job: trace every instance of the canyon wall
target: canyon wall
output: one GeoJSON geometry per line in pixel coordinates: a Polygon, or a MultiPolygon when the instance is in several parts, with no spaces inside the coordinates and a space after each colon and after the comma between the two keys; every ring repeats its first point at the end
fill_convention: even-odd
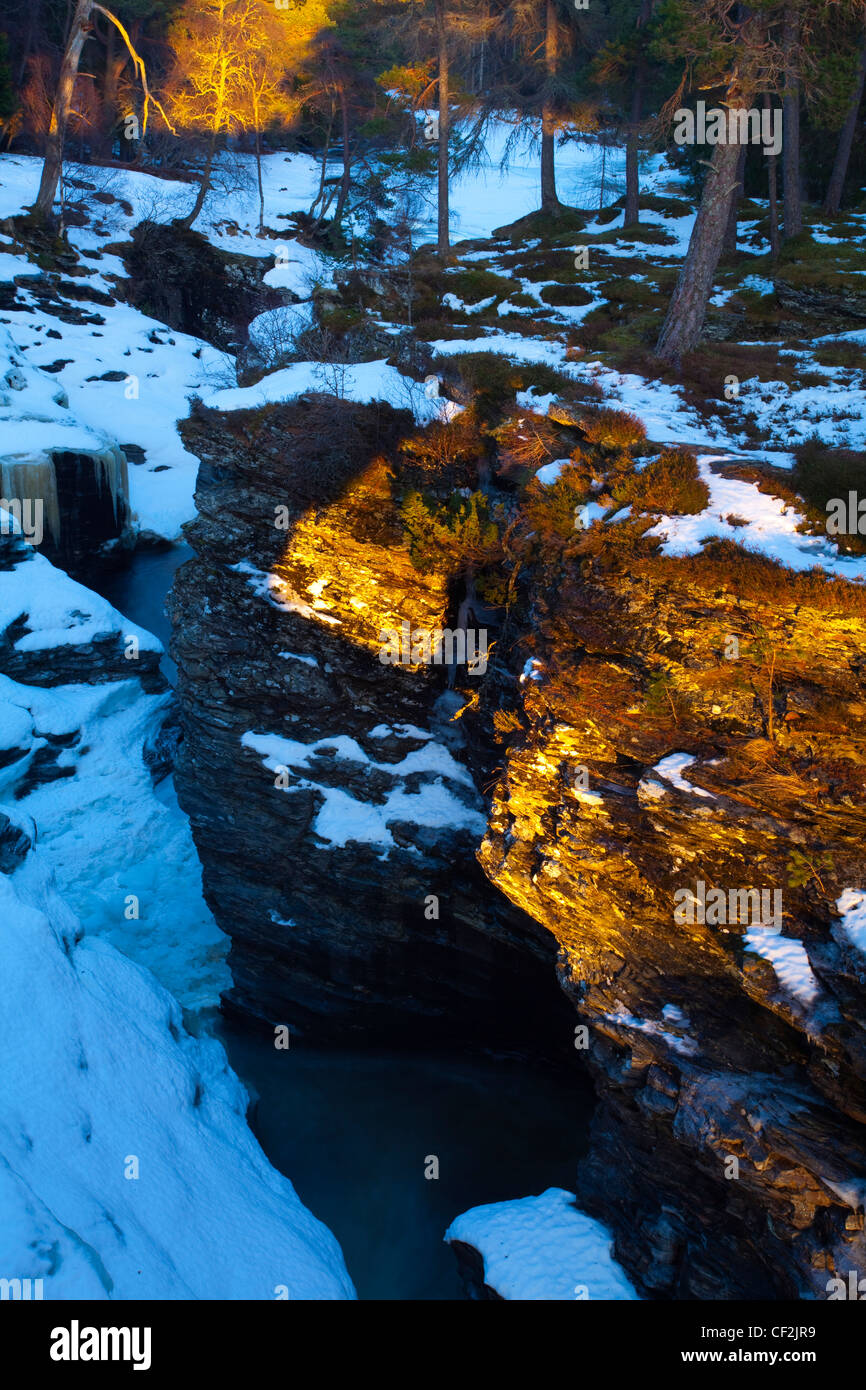
{"type": "Polygon", "coordinates": [[[486,675],[449,681],[437,667],[381,664],[382,631],[448,626],[461,597],[446,563],[423,572],[412,563],[395,501],[412,474],[400,445],[412,422],[389,408],[313,397],[227,416],[199,408],[182,432],[201,462],[196,519],[187,532],[197,556],[177,573],[171,607],[185,738],[176,780],[202,858],[206,899],[232,942],[230,1007],[271,1026],[284,1022],[320,1037],[465,1037],[490,1045],[505,1031],[539,1051],[562,1049],[590,1067],[600,1096],[590,1152],[575,1180],[581,1206],[615,1230],[615,1254],[645,1297],[826,1297],[831,1278],[866,1266],[864,1239],[866,1052],[863,1023],[866,959],[835,905],[845,887],[853,904],[864,881],[862,790],[866,621],[838,584],[800,582],[768,562],[704,556],[671,562],[623,526],[525,551],[520,591],[486,675]],[[767,890],[778,915],[742,919],[702,910],[710,891],[767,890]]]}
{"type": "Polygon", "coordinates": [[[483,799],[467,765],[461,722],[450,718],[462,701],[446,690],[443,668],[383,665],[380,636],[409,617],[416,628],[445,628],[449,607],[447,575],[418,575],[399,530],[388,461],[412,420],[384,405],[363,406],[315,396],[287,405],[225,415],[200,409],[182,427],[186,444],[202,459],[196,496],[198,517],[185,531],[197,556],[178,571],[169,603],[185,735],[176,777],[180,800],[191,821],[202,864],[205,896],[232,943],[230,1008],[330,1040],[357,1034],[422,1042],[470,1037],[489,1047],[521,1038],[540,1051],[561,1044],[568,1011],[552,984],[555,943],[547,932],[505,897],[490,892],[474,854],[486,824],[483,799]]]}

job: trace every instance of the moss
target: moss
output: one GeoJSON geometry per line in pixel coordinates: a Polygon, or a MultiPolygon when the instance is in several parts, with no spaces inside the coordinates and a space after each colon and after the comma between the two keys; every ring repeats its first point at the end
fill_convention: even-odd
{"type": "Polygon", "coordinates": [[[666,229],[656,224],[638,224],[625,230],[621,227],[613,228],[593,236],[590,244],[599,244],[621,242],[628,244],[636,242],[651,245],[659,245],[668,246],[676,244],[676,237],[666,229]]]}
{"type": "Polygon", "coordinates": [[[651,211],[666,217],[677,218],[693,214],[694,209],[692,205],[684,200],[674,197],[667,197],[649,194],[642,194],[639,199],[639,208],[651,211]]]}
{"type": "Polygon", "coordinates": [[[632,279],[618,278],[606,282],[603,287],[604,296],[610,303],[647,307],[661,305],[665,296],[649,283],[632,279]]]}
{"type": "Polygon", "coordinates": [[[575,209],[563,207],[555,213],[540,210],[533,212],[515,221],[494,230],[493,237],[502,239],[509,238],[513,244],[519,241],[536,238],[544,240],[561,237],[566,234],[583,230],[586,225],[586,215],[575,209]]]}
{"type": "Polygon", "coordinates": [[[541,291],[541,298],[545,303],[555,306],[581,306],[591,303],[593,299],[592,294],[579,285],[567,285],[555,284],[545,286],[541,291]]]}
{"type": "Polygon", "coordinates": [[[441,285],[443,292],[450,292],[468,304],[473,304],[492,297],[503,299],[521,291],[520,282],[497,274],[485,268],[473,266],[472,268],[461,268],[456,271],[450,271],[442,277],[441,285]]]}
{"type": "Polygon", "coordinates": [[[813,350],[815,359],[820,365],[830,367],[844,367],[866,369],[866,346],[857,342],[844,340],[836,343],[816,343],[813,350]]]}

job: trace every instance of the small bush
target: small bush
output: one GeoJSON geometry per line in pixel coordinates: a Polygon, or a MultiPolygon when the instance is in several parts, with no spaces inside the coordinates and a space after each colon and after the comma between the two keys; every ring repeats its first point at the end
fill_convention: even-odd
{"type": "Polygon", "coordinates": [[[646,438],[646,429],[641,420],[632,413],[611,408],[602,408],[593,415],[581,418],[580,427],[587,441],[608,450],[626,449],[643,442],[646,438]]]}
{"type": "Polygon", "coordinates": [[[488,501],[482,493],[476,492],[467,497],[455,491],[444,505],[430,494],[410,490],[401,498],[400,509],[401,522],[408,541],[412,563],[422,572],[449,570],[462,571],[469,569],[480,570],[495,562],[501,553],[498,527],[490,514],[488,501]]]}
{"type": "Polygon", "coordinates": [[[692,454],[684,450],[667,450],[629,481],[627,496],[636,511],[661,513],[667,515],[695,514],[703,511],[709,503],[709,491],[705,482],[700,478],[696,461],[692,454]]]}
{"type": "Polygon", "coordinates": [[[553,484],[544,485],[533,479],[524,493],[523,512],[528,527],[545,543],[554,538],[565,541],[576,536],[576,510],[586,502],[588,495],[588,473],[579,465],[565,468],[553,484]]]}

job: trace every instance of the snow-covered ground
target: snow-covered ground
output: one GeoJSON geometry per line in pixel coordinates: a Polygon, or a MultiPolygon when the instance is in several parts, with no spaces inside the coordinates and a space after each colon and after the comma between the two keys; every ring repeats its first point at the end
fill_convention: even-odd
{"type": "Polygon", "coordinates": [[[12,877],[0,874],[0,1048],[4,1061],[0,1086],[0,1263],[5,1278],[42,1280],[45,1299],[351,1299],[354,1292],[335,1239],[301,1204],[290,1182],[271,1168],[245,1122],[247,1096],[214,1039],[193,1039],[184,1031],[179,1005],[149,974],[106,942],[83,933],[82,925],[52,885],[51,856],[37,847],[12,877]]]}
{"type": "Polygon", "coordinates": [[[579,1210],[573,1193],[554,1187],[537,1196],[476,1207],[460,1215],[450,1226],[444,1239],[461,1242],[476,1248],[484,1259],[484,1282],[505,1300],[530,1301],[606,1300],[633,1301],[639,1298],[625,1273],[612,1256],[612,1235],[603,1225],[579,1210]]]}
{"type": "Polygon", "coordinates": [[[792,570],[801,571],[819,566],[828,572],[858,581],[866,579],[866,560],[840,554],[838,547],[830,538],[800,533],[797,528],[805,519],[797,510],[777,497],[761,492],[755,483],[722,477],[710,468],[711,462],[730,461],[727,455],[698,456],[698,470],[710,493],[708,506],[698,514],[663,518],[648,534],[664,537],[662,552],[669,555],[695,554],[700,550],[702,541],[709,537],[729,539],[780,562],[792,570]],[[746,524],[732,524],[731,517],[746,524]]]}
{"type": "MultiPolygon", "coordinates": [[[[247,1098],[216,1040],[187,1034],[183,1014],[213,1007],[230,980],[224,961],[225,942],[202,898],[200,870],[187,821],[178,808],[168,779],[155,789],[142,753],[165,719],[168,697],[145,694],[136,678],[31,686],[0,675],[0,827],[18,827],[30,850],[5,863],[0,885],[0,1262],[5,1279],[42,1279],[44,1298],[351,1298],[354,1293],[334,1237],[301,1205],[289,1181],[271,1168],[245,1122],[247,1098]],[[52,748],[61,779],[43,781],[23,796],[37,755],[52,748]]],[[[15,653],[49,664],[98,640],[153,653],[159,642],[38,555],[28,553],[0,574],[0,630],[12,629],[15,653]]]]}

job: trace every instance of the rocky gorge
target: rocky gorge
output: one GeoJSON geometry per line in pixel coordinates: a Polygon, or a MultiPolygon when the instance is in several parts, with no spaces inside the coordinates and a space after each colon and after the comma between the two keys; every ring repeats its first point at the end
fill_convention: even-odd
{"type": "MultiPolygon", "coordinates": [[[[615,1232],[615,1255],[645,1298],[825,1297],[830,1279],[864,1263],[866,1072],[863,957],[842,913],[863,880],[864,607],[855,587],[711,544],[696,558],[667,559],[648,533],[652,516],[575,531],[568,492],[530,482],[517,499],[502,443],[486,498],[505,531],[509,594],[490,607],[494,655],[486,674],[448,673],[428,664],[382,665],[381,637],[408,619],[414,628],[445,629],[465,608],[467,584],[448,552],[419,566],[406,526],[405,495],[418,482],[413,420],[405,412],[313,394],[248,412],[195,409],[183,436],[201,460],[195,521],[186,530],[196,557],[177,572],[170,608],[184,738],[176,779],[203,864],[205,897],[232,942],[230,1010],[272,1030],[279,1023],[316,1038],[400,1036],[418,1043],[440,1033],[486,1047],[503,1041],[589,1069],[599,1095],[590,1149],[575,1178],[579,1206],[615,1232]],[[782,893],[779,923],[733,909],[746,889],[782,893]],[[733,912],[703,911],[707,887],[733,912]]],[[[549,412],[562,452],[612,490],[643,447],[637,432],[617,454],[587,425],[585,409],[561,404],[549,412]]],[[[440,500],[476,482],[475,465],[451,458],[434,469],[440,500]]],[[[479,1259],[462,1249],[468,1282],[479,1289],[479,1259]]]]}

